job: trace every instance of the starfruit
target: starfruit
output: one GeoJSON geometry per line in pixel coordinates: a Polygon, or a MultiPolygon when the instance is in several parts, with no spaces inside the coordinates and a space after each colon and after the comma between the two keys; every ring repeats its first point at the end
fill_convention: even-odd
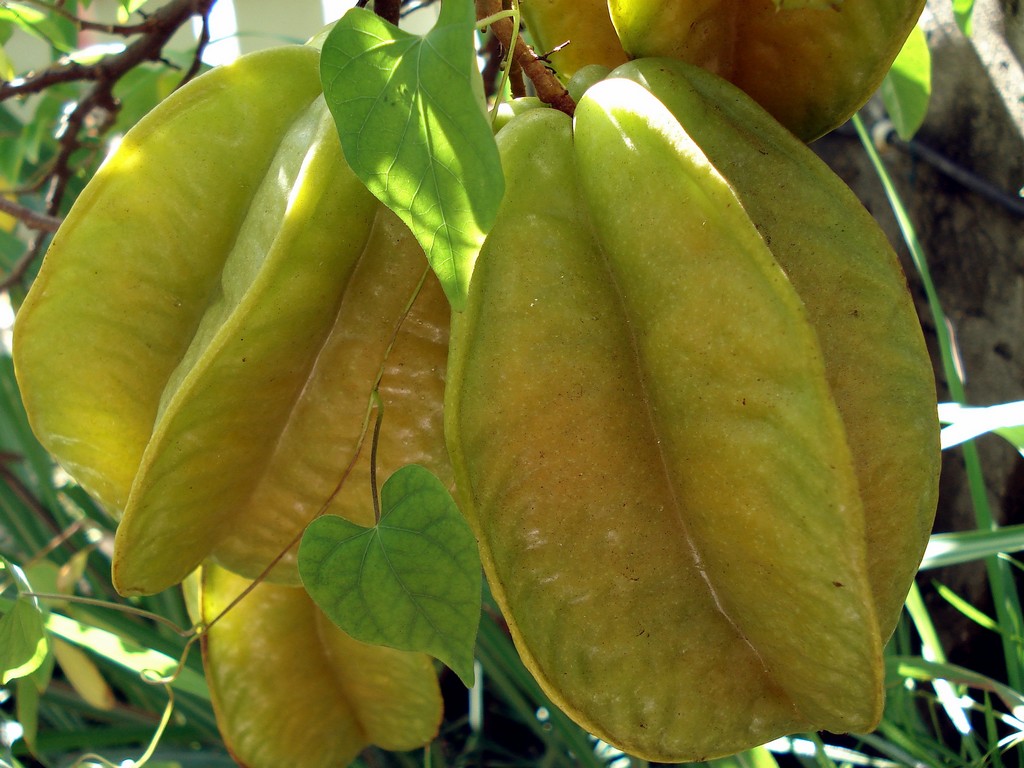
{"type": "Polygon", "coordinates": [[[923,9],[925,0],[827,0],[799,3],[770,0],[552,0],[524,2],[523,13],[542,48],[552,48],[564,40],[577,41],[550,59],[561,75],[570,76],[587,63],[615,67],[625,58],[675,57],[700,66],[738,85],[801,139],[811,141],[845,122],[877,89],[923,9]],[[612,43],[607,30],[610,22],[618,35],[618,44],[612,43]]]}
{"type": "Polygon", "coordinates": [[[934,376],[912,299],[908,294],[902,269],[886,237],[849,188],[808,149],[741,92],[707,72],[678,61],[637,61],[615,70],[615,76],[630,79],[655,92],[729,183],[801,298],[819,337],[831,390],[845,422],[866,518],[868,564],[883,640],[892,633],[931,532],[937,502],[939,462],[934,376]]]}
{"type": "Polygon", "coordinates": [[[569,78],[584,66],[594,63],[612,67],[625,63],[628,58],[618,38],[607,9],[607,0],[577,0],[571,3],[560,0],[529,0],[521,4],[522,15],[538,53],[545,56],[559,74],[569,78]]]}
{"type": "Polygon", "coordinates": [[[921,555],[935,503],[938,453],[934,384],[920,329],[896,259],[868,214],[804,146],[731,85],[679,62],[634,62],[586,91],[573,118],[539,108],[515,117],[498,135],[508,187],[503,207],[475,267],[466,312],[453,318],[444,422],[463,509],[478,534],[486,574],[526,664],[555,703],[591,732],[629,753],[660,761],[700,760],[731,753],[799,730],[867,731],[878,722],[883,704],[881,650],[921,555]]]}
{"type": "Polygon", "coordinates": [[[882,81],[922,11],[925,0],[831,0],[827,2],[795,4],[769,0],[608,0],[611,17],[625,50],[634,58],[661,56],[677,57],[710,70],[739,86],[796,135],[809,142],[842,124],[868,100],[882,81]]]}
{"type": "MultiPolygon", "coordinates": [[[[447,336],[447,304],[415,240],[399,220],[376,201],[347,167],[320,88],[318,51],[309,46],[286,46],[247,56],[202,76],[167,99],[130,131],[83,192],[57,234],[16,321],[14,347],[16,371],[29,418],[42,443],[119,521],[113,561],[114,584],[124,594],[153,593],[178,582],[207,557],[252,579],[272,564],[317,513],[325,509],[364,524],[372,523],[368,450],[358,455],[377,376],[386,414],[377,457],[381,477],[405,463],[419,463],[452,481],[440,425],[447,336]]],[[[270,578],[297,584],[294,549],[288,550],[270,578]]]]}
{"type": "MultiPolygon", "coordinates": [[[[442,716],[442,699],[432,661],[428,656],[358,643],[331,623],[301,588],[261,583],[216,621],[203,636],[203,657],[218,725],[226,745],[239,764],[253,768],[318,768],[347,765],[370,744],[393,751],[412,750],[430,742],[436,735],[442,716]]],[[[203,567],[200,600],[204,622],[212,623],[252,583],[216,566],[203,567]]]]}

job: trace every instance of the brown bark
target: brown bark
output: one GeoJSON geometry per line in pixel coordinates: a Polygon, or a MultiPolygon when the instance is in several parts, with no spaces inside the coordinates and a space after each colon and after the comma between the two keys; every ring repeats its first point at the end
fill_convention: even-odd
{"type": "MultiPolygon", "coordinates": [[[[523,39],[521,35],[516,38],[513,48],[512,38],[513,26],[512,20],[507,18],[491,23],[491,29],[507,51],[512,48],[514,61],[521,67],[524,74],[532,81],[538,96],[542,101],[571,116],[575,109],[575,103],[567,91],[554,73],[523,39]]],[[[501,0],[476,0],[477,16],[481,20],[502,11],[501,0]]]]}

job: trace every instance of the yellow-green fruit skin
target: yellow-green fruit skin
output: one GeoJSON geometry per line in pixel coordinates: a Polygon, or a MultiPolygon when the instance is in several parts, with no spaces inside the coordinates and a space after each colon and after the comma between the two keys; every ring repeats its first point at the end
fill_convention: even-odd
{"type": "MultiPolygon", "coordinates": [[[[372,744],[388,750],[404,751],[424,746],[436,736],[442,715],[442,700],[432,660],[426,655],[358,643],[328,621],[302,588],[261,583],[222,616],[203,636],[203,658],[217,720],[226,745],[239,764],[251,768],[318,768],[349,765],[364,748],[372,744]]],[[[200,598],[203,620],[209,623],[252,583],[223,569],[209,566],[203,568],[200,598]]]]}
{"type": "Polygon", "coordinates": [[[569,3],[562,0],[528,0],[519,7],[539,55],[547,54],[552,67],[564,78],[569,78],[585,65],[595,64],[614,67],[629,61],[609,17],[606,0],[575,0],[569,3]]]}
{"type": "Polygon", "coordinates": [[[881,713],[881,642],[867,570],[863,515],[845,429],[827,381],[821,346],[802,302],[729,186],[660,102],[635,83],[613,78],[589,89],[572,121],[550,109],[527,112],[498,133],[508,188],[501,212],[476,265],[465,313],[454,315],[444,422],[462,507],[477,533],[487,576],[525,662],[554,701],[587,730],[632,754],[661,761],[699,760],[742,750],[783,734],[811,728],[871,730],[881,713]]]}
{"type": "Polygon", "coordinates": [[[843,0],[823,7],[777,8],[775,0],[607,0],[611,17],[623,46],[631,58],[675,57],[704,68],[736,84],[802,140],[811,141],[845,122],[876,91],[924,7],[924,0],[843,0]]]}
{"type": "Polygon", "coordinates": [[[310,49],[301,53],[275,51],[233,66],[219,68],[177,93],[130,131],[78,199],[55,238],[15,323],[14,360],[25,405],[35,432],[70,474],[110,510],[123,509],[142,454],[152,432],[164,386],[189,347],[198,319],[217,288],[224,260],[237,234],[237,228],[288,124],[317,98],[316,53],[310,49]],[[204,194],[217,204],[198,205],[194,189],[200,172],[204,194]],[[257,87],[279,94],[275,101],[250,99],[257,87]],[[238,131],[241,118],[261,126],[259,131],[238,131]],[[198,250],[187,232],[201,231],[205,247],[198,250]],[[188,133],[204,137],[182,147],[179,140],[188,133]],[[152,181],[141,186],[140,176],[152,181]]]}
{"type": "Polygon", "coordinates": [[[742,92],[710,73],[677,60],[640,60],[617,69],[611,76],[631,79],[656,93],[730,184],[803,301],[822,346],[829,384],[845,423],[864,509],[869,573],[883,640],[892,633],[926,547],[936,511],[940,462],[939,429],[933,368],[901,267],[884,234],[848,188],[819,159],[742,92]]]}
{"type": "MultiPolygon", "coordinates": [[[[240,524],[227,524],[210,555],[215,561],[251,579],[287,548],[329,498],[325,511],[367,526],[373,525],[369,443],[373,432],[363,433],[374,381],[381,374],[378,391],[385,413],[377,443],[376,476],[382,479],[409,463],[428,467],[448,486],[454,482],[443,439],[443,403],[450,307],[415,238],[393,213],[381,206],[361,258],[346,286],[331,327],[306,378],[302,395],[293,403],[288,421],[277,437],[274,454],[260,474],[253,476],[254,486],[232,518],[240,524]]],[[[290,547],[270,574],[273,581],[298,585],[297,547],[290,547]]]]}
{"type": "MultiPolygon", "coordinates": [[[[378,459],[383,472],[414,461],[452,482],[440,423],[448,321],[447,304],[410,232],[366,190],[344,162],[336,130],[320,91],[318,51],[306,46],[283,46],[211,71],[170,97],[135,127],[81,195],[55,238],[15,324],[15,366],[29,418],[42,444],[120,520],[113,559],[113,584],[124,594],[154,593],[176,583],[208,557],[253,579],[276,559],[330,499],[329,511],[363,523],[372,519],[367,452],[358,453],[377,374],[387,413],[378,459]],[[414,296],[412,310],[398,332],[399,321],[414,296]]],[[[270,578],[298,583],[293,549],[280,561],[270,578]]]]}

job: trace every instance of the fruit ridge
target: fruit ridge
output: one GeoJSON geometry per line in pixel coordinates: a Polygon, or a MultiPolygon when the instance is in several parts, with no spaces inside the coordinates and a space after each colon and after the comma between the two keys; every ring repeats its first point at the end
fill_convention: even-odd
{"type": "MultiPolygon", "coordinates": [[[[661,102],[638,84],[614,77],[591,88],[579,103],[574,123],[550,110],[532,110],[513,119],[499,134],[508,189],[504,207],[476,265],[467,312],[454,318],[444,419],[463,509],[477,530],[485,569],[525,661],[554,701],[593,733],[630,753],[658,760],[693,760],[733,752],[805,727],[868,731],[880,717],[882,628],[878,624],[854,460],[813,319],[734,191],[661,102]],[[709,698],[729,704],[709,715],[699,704],[709,698]]],[[[935,480],[932,462],[916,474],[925,506],[935,480]]],[[[919,557],[916,525],[911,546],[898,557],[912,569],[919,557]]],[[[881,270],[897,295],[906,290],[900,272],[881,270]]],[[[917,387],[915,417],[930,406],[926,386],[917,387]]],[[[927,363],[912,331],[906,356],[927,363]]],[[[833,219],[847,215],[850,199],[834,201],[833,219]]],[[[892,268],[889,251],[870,255],[892,268]]],[[[832,379],[849,375],[833,364],[832,379]]],[[[878,228],[857,216],[857,227],[878,228]]]]}

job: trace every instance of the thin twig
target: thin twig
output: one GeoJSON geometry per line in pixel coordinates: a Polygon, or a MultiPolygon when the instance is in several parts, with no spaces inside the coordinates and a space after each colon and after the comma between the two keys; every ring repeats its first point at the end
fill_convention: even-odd
{"type": "MultiPolygon", "coordinates": [[[[521,66],[524,73],[533,83],[539,97],[542,101],[571,116],[575,110],[575,103],[558,78],[526,43],[521,35],[516,37],[513,52],[513,59],[521,66]]],[[[507,51],[512,46],[513,23],[511,19],[503,18],[492,23],[490,27],[507,51]]],[[[503,12],[501,0],[476,0],[477,19],[482,20],[503,12]]]]}
{"type": "Polygon", "coordinates": [[[202,65],[202,57],[210,40],[210,31],[209,14],[205,12],[202,16],[202,21],[200,33],[197,41],[197,45],[191,65],[176,87],[176,89],[181,87],[195,77],[198,73],[202,65]]]}
{"type": "Polygon", "coordinates": [[[112,84],[130,70],[142,63],[160,60],[163,48],[176,31],[195,15],[206,16],[215,0],[172,0],[138,25],[140,37],[118,53],[109,55],[92,64],[81,64],[67,59],[38,73],[10,81],[0,81],[0,101],[40,92],[58,83],[88,81],[112,84]]]}
{"type": "Polygon", "coordinates": [[[184,638],[192,637],[195,633],[194,628],[184,629],[180,628],[175,622],[159,614],[141,609],[134,606],[70,594],[26,591],[20,593],[21,595],[49,601],[72,603],[116,611],[147,619],[166,627],[178,635],[184,638]]]}
{"type": "Polygon", "coordinates": [[[21,283],[31,266],[40,257],[45,241],[45,237],[48,233],[36,230],[29,246],[14,264],[9,273],[0,280],[0,292],[4,292],[21,283]]]}
{"type": "Polygon", "coordinates": [[[379,17],[392,24],[397,26],[399,22],[401,11],[401,0],[375,0],[374,5],[374,11],[379,17]]]}
{"type": "MultiPolygon", "coordinates": [[[[0,101],[35,94],[62,83],[81,82],[92,84],[63,120],[58,132],[58,149],[47,174],[46,216],[56,219],[62,208],[68,183],[73,174],[71,158],[83,145],[83,132],[87,126],[92,136],[103,136],[114,123],[120,107],[113,91],[120,79],[136,67],[146,62],[163,60],[163,49],[177,30],[196,14],[204,18],[204,35],[200,39],[196,57],[182,82],[190,78],[199,68],[199,56],[209,37],[207,17],[215,0],[172,0],[137,25],[122,28],[126,32],[131,30],[139,36],[118,53],[105,56],[95,63],[86,65],[65,59],[51,67],[23,78],[0,82],[0,101]],[[98,111],[102,116],[93,125],[91,119],[98,111]]],[[[45,238],[53,229],[40,226],[25,253],[7,276],[0,280],[0,291],[20,282],[43,250],[45,238]]],[[[36,223],[43,224],[48,219],[39,219],[36,223]]],[[[37,5],[51,7],[37,0],[37,5]]]]}
{"type": "Polygon", "coordinates": [[[381,516],[377,483],[377,453],[384,412],[383,403],[378,390],[374,389],[373,398],[377,412],[371,444],[370,463],[370,484],[372,504],[374,513],[375,524],[379,524],[381,516]]]}
{"type": "Polygon", "coordinates": [[[0,195],[0,211],[14,217],[31,229],[48,232],[55,232],[61,223],[61,218],[40,213],[0,195]]]}
{"type": "Polygon", "coordinates": [[[113,82],[97,82],[77,104],[60,127],[58,134],[58,143],[59,149],[50,172],[51,181],[46,200],[46,212],[53,217],[59,212],[66,187],[72,174],[70,162],[72,154],[82,146],[80,135],[87,118],[96,110],[101,109],[107,112],[102,125],[108,128],[120,107],[112,93],[113,82]]]}

